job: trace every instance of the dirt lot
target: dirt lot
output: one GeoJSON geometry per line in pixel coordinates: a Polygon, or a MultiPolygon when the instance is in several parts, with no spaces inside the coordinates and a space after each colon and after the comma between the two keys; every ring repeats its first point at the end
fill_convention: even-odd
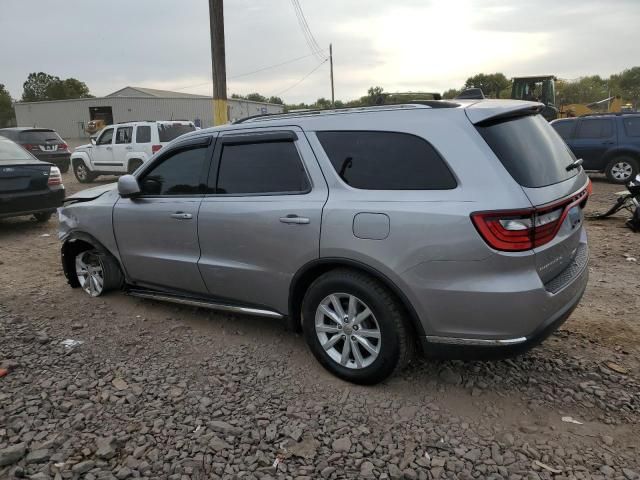
{"type": "MultiPolygon", "coordinates": [[[[453,362],[418,360],[400,376],[376,387],[356,387],[332,377],[316,363],[299,336],[285,333],[277,321],[225,315],[128,297],[117,293],[93,300],[67,286],[59,262],[55,219],[42,226],[28,219],[0,220],[0,362],[12,371],[0,380],[0,478],[197,478],[582,478],[640,478],[640,306],[640,236],[625,228],[623,215],[606,221],[587,221],[591,255],[589,287],[583,301],[564,327],[534,351],[517,359],[492,362],[453,362]],[[60,341],[71,338],[85,342],[72,350],[62,346],[60,341]],[[569,416],[581,424],[562,421],[569,416]]],[[[587,212],[606,209],[620,188],[594,175],[594,191],[587,212]]],[[[69,193],[82,188],[69,173],[63,177],[69,193]]]]}

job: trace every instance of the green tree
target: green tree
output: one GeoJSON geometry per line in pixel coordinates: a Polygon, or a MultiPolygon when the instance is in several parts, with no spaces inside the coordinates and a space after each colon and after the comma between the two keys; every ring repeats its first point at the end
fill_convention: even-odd
{"type": "Polygon", "coordinates": [[[510,86],[510,82],[503,73],[499,73],[487,74],[481,73],[468,78],[465,83],[465,88],[481,88],[486,97],[500,98],[500,93],[510,86]]]}
{"type": "Polygon", "coordinates": [[[7,127],[15,125],[15,112],[12,99],[9,93],[5,88],[4,84],[0,84],[0,127],[7,127]]]}
{"type": "Polygon", "coordinates": [[[319,98],[315,103],[315,108],[323,109],[330,108],[331,108],[331,101],[325,98],[319,98]]]}
{"type": "Polygon", "coordinates": [[[266,102],[267,98],[264,96],[256,92],[246,95],[245,97],[247,100],[259,102],[266,102]]]}
{"type": "Polygon", "coordinates": [[[609,90],[608,81],[603,79],[599,75],[582,77],[575,81],[566,81],[560,80],[556,82],[556,93],[557,101],[560,105],[575,104],[586,104],[605,99],[609,96],[609,90]]]}
{"type": "Polygon", "coordinates": [[[462,91],[462,89],[458,89],[452,88],[447,90],[442,94],[442,98],[445,99],[452,99],[459,95],[462,91]]]}
{"type": "Polygon", "coordinates": [[[280,97],[276,96],[272,96],[267,99],[268,103],[277,104],[283,105],[284,103],[282,99],[280,97]]]}
{"type": "Polygon", "coordinates": [[[86,84],[85,83],[73,78],[62,80],[58,77],[43,72],[33,73],[29,74],[27,79],[23,85],[22,101],[27,102],[81,98],[88,98],[92,97],[86,84]]]}
{"type": "Polygon", "coordinates": [[[640,67],[633,67],[633,68],[625,70],[620,74],[619,85],[623,96],[629,99],[633,102],[634,108],[637,108],[640,98],[640,67]]]}

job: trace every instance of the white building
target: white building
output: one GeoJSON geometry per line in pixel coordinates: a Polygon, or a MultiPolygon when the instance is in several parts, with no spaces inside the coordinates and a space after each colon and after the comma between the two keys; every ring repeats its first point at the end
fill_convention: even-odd
{"type": "MultiPolygon", "coordinates": [[[[84,131],[88,121],[103,119],[107,124],[140,120],[191,120],[203,128],[213,126],[213,110],[211,97],[154,89],[135,87],[126,87],[104,97],[98,98],[77,99],[36,102],[15,102],[17,126],[32,126],[55,129],[64,139],[86,138],[90,136],[84,131]]],[[[283,105],[273,104],[237,99],[228,99],[228,115],[231,122],[252,115],[283,112],[283,105]]]]}

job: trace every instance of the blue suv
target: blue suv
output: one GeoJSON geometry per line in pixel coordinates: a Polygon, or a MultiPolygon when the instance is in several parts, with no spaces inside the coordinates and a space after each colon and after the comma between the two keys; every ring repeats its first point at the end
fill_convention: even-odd
{"type": "Polygon", "coordinates": [[[576,156],[583,159],[583,168],[587,170],[603,172],[611,182],[623,184],[634,178],[638,174],[640,163],[640,114],[601,114],[556,120],[550,123],[556,131],[565,141],[576,156]]]}

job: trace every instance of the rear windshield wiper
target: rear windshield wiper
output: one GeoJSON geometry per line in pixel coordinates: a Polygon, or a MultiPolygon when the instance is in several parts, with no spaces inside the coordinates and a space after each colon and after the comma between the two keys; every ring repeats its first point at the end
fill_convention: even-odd
{"type": "Polygon", "coordinates": [[[566,167],[566,170],[569,171],[579,168],[582,164],[584,159],[580,158],[578,159],[577,159],[566,167]]]}

